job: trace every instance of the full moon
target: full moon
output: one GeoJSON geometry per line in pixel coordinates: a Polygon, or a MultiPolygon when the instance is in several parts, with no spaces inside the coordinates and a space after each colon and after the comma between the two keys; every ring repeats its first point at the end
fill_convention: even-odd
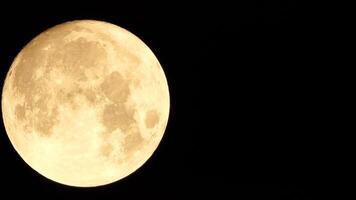
{"type": "Polygon", "coordinates": [[[168,85],[164,72],[158,60],[150,49],[137,37],[128,31],[115,25],[105,22],[90,20],[79,20],[60,24],[41,33],[25,46],[15,58],[8,72],[4,83],[1,102],[3,119],[7,134],[16,151],[27,164],[39,173],[56,182],[71,186],[90,187],[108,184],[119,180],[131,174],[144,164],[157,148],[164,134],[168,120],[170,103],[168,85]]]}

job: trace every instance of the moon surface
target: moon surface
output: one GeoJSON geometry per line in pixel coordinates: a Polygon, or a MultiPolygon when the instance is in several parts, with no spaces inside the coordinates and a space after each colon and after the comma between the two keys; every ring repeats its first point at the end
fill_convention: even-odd
{"type": "Polygon", "coordinates": [[[90,20],[79,20],[61,24],[47,30],[36,37],[22,49],[13,62],[7,74],[2,93],[2,111],[5,128],[12,144],[23,160],[35,170],[47,178],[66,185],[84,187],[90,187],[108,184],[121,179],[132,173],[144,164],[154,152],[162,138],[168,121],[170,101],[167,81],[163,70],[159,62],[151,50],[137,37],[128,31],[115,25],[105,22],[90,20]]]}

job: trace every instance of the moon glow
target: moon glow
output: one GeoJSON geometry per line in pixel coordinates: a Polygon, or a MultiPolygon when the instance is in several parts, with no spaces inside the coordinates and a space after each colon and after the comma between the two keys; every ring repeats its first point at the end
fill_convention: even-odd
{"type": "Polygon", "coordinates": [[[35,170],[44,176],[54,181],[70,186],[89,187],[108,184],[124,178],[135,171],[145,163],[154,152],[162,138],[167,124],[170,104],[168,85],[164,72],[159,62],[151,50],[136,36],[124,29],[109,23],[90,20],[79,20],[61,24],[45,31],[36,37],[21,50],[10,67],[5,80],[2,93],[2,112],[5,129],[12,144],[24,161],[35,170]]]}

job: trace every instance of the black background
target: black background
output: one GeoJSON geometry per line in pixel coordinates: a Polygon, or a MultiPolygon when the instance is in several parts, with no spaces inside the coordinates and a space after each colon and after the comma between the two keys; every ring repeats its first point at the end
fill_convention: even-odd
{"type": "Polygon", "coordinates": [[[14,58],[24,45],[41,32],[59,23],[77,19],[93,19],[107,21],[127,29],[137,35],[149,46],[159,59],[167,77],[171,98],[171,106],[170,117],[165,136],[156,152],[143,167],[125,179],[109,185],[93,188],[75,188],[59,184],[46,179],[28,167],[11,146],[3,125],[1,126],[0,143],[0,173],[1,195],[25,196],[33,198],[86,199],[136,199],[140,198],[177,199],[197,198],[234,199],[313,199],[316,194],[313,182],[315,152],[310,145],[315,139],[306,128],[313,118],[304,113],[303,102],[307,100],[301,93],[305,89],[308,78],[303,68],[303,39],[305,33],[296,2],[292,0],[282,1],[247,1],[243,3],[206,2],[202,3],[177,3],[169,1],[157,4],[137,2],[128,4],[123,1],[100,1],[74,2],[55,1],[44,3],[2,3],[0,10],[1,33],[0,52],[1,80],[3,80],[14,58]]]}

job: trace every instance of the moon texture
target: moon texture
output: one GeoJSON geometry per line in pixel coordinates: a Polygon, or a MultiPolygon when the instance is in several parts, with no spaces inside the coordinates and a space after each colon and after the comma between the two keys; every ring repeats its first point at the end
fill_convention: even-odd
{"type": "Polygon", "coordinates": [[[167,81],[163,70],[158,60],[149,48],[137,37],[128,31],[110,23],[90,20],[79,20],[61,24],[47,30],[36,37],[22,49],[13,62],[7,74],[2,93],[2,111],[5,128],[12,144],[23,160],[35,170],[47,178],[66,185],[84,187],[90,187],[108,184],[121,179],[132,173],[144,164],[154,152],[162,138],[168,121],[170,101],[167,81]]]}

